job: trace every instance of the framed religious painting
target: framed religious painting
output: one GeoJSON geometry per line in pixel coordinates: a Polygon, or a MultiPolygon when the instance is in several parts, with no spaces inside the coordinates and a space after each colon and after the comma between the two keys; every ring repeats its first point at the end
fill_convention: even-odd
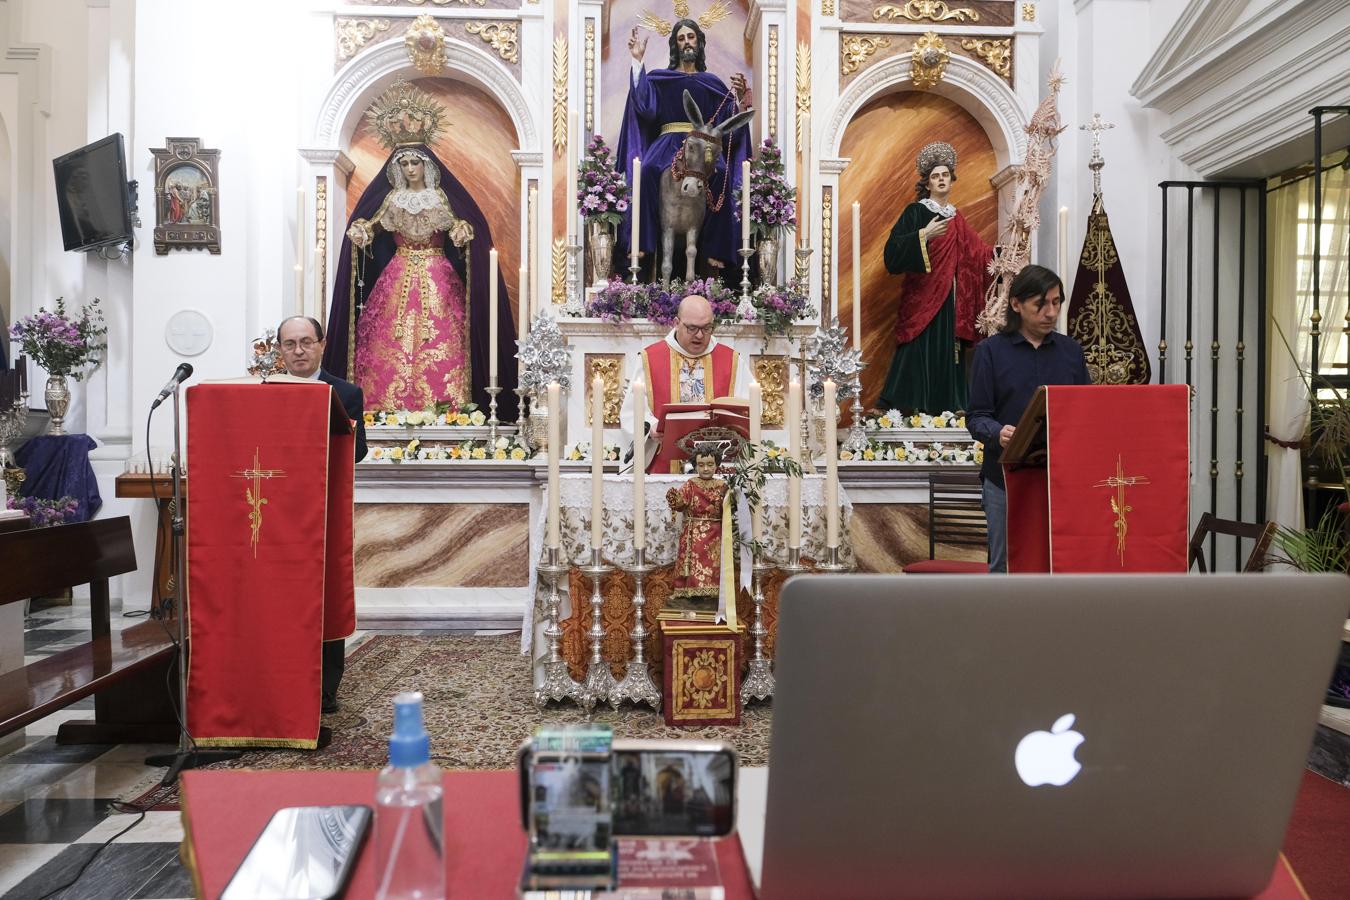
{"type": "Polygon", "coordinates": [[[220,254],[218,166],[220,151],[216,149],[202,149],[200,138],[167,138],[165,148],[151,148],[155,161],[155,192],[156,224],[154,230],[154,247],[157,255],[165,255],[171,250],[191,250],[204,249],[213,254],[220,254]]]}

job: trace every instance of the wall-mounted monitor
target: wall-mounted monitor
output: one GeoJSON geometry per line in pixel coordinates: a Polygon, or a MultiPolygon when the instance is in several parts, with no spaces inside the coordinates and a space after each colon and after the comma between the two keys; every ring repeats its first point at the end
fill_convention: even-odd
{"type": "Polygon", "coordinates": [[[123,137],[116,133],[53,160],[58,211],[65,250],[88,250],[132,240],[134,202],[128,182],[123,137]]]}

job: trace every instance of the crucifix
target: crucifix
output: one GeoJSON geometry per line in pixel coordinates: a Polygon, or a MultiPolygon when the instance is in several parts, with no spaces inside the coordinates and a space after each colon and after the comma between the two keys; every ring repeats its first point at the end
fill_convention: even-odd
{"type": "Polygon", "coordinates": [[[235,472],[232,477],[250,479],[251,483],[246,489],[246,500],[249,506],[249,522],[251,534],[251,546],[255,560],[262,522],[262,507],[269,502],[262,495],[262,481],[266,479],[287,477],[283,469],[264,469],[260,467],[259,448],[255,447],[255,451],[252,467],[235,472]]]}
{"type": "Polygon", "coordinates": [[[1124,474],[1122,459],[1118,453],[1116,471],[1114,475],[1094,483],[1093,487],[1112,487],[1116,489],[1116,495],[1110,498],[1111,509],[1116,516],[1114,524],[1117,540],[1117,551],[1121,565],[1124,565],[1125,544],[1128,525],[1126,514],[1134,509],[1126,503],[1125,491],[1127,487],[1150,484],[1147,476],[1128,476],[1124,474]]]}
{"type": "Polygon", "coordinates": [[[1080,130],[1090,131],[1092,135],[1092,155],[1089,162],[1089,167],[1093,174],[1093,189],[1094,197],[1100,195],[1100,173],[1105,163],[1100,151],[1101,133],[1106,130],[1114,128],[1115,124],[1104,121],[1100,113],[1094,113],[1089,123],[1080,126],[1080,130]]]}

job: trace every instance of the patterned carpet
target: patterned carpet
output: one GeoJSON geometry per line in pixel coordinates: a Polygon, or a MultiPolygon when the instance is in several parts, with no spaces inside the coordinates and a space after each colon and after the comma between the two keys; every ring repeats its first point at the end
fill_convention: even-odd
{"type": "MultiPolygon", "coordinates": [[[[543,712],[534,705],[529,663],[519,652],[519,633],[490,636],[440,636],[376,635],[349,654],[339,697],[341,711],[322,720],[333,730],[332,744],[318,751],[269,750],[245,753],[239,760],[215,764],[212,768],[249,769],[334,769],[379,768],[387,762],[387,738],[392,729],[392,696],[403,690],[419,690],[424,694],[426,722],[435,759],[444,768],[479,769],[514,769],[517,747],[541,724],[584,723],[584,712],[573,703],[551,704],[543,712]]],[[[625,705],[618,713],[604,705],[597,708],[593,721],[610,724],[619,738],[721,739],[735,746],[743,765],[767,765],[771,704],[754,702],[744,713],[740,727],[669,728],[651,708],[625,705]]],[[[143,798],[162,810],[177,804],[176,792],[155,791],[143,798]]]]}

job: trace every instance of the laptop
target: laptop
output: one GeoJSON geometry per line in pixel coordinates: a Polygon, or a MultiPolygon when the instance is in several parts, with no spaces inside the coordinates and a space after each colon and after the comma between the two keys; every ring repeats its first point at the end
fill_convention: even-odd
{"type": "Polygon", "coordinates": [[[1272,876],[1350,604],[1350,580],[1341,575],[816,576],[793,579],[782,591],[760,898],[1187,897],[1247,896],[1260,892],[1272,876]]]}

